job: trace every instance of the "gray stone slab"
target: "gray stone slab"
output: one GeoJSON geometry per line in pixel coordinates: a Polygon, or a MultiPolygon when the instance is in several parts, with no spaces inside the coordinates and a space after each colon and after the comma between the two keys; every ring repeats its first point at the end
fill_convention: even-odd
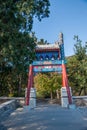
{"type": "MultiPolygon", "coordinates": [[[[71,109],[63,108],[58,105],[40,105],[34,109],[28,110],[30,111],[25,111],[21,108],[22,109],[18,109],[12,113],[6,119],[6,117],[0,120],[0,126],[1,126],[0,130],[2,130],[1,128],[3,128],[3,130],[83,130],[87,130],[87,117],[84,117],[84,116],[81,111],[83,110],[81,109],[71,109]]],[[[85,111],[87,111],[86,109],[85,111]]]]}

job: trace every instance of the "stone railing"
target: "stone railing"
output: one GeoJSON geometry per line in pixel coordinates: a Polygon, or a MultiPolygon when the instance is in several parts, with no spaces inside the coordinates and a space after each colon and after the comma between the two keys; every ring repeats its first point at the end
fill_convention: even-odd
{"type": "Polygon", "coordinates": [[[77,105],[75,106],[86,106],[87,108],[87,96],[72,96],[73,102],[75,104],[77,105]]]}
{"type": "Polygon", "coordinates": [[[73,99],[82,99],[87,100],[87,96],[72,96],[73,99]]]}
{"type": "Polygon", "coordinates": [[[8,97],[0,97],[0,101],[5,103],[1,103],[0,106],[0,117],[3,113],[4,114],[8,112],[10,112],[16,109],[17,107],[24,106],[25,100],[25,98],[21,98],[20,96],[20,98],[8,97]]]}
{"type": "Polygon", "coordinates": [[[16,100],[10,100],[12,101],[8,101],[4,103],[0,104],[0,116],[5,113],[8,112],[9,112],[16,109],[18,106],[18,102],[17,104],[16,100]]]}
{"type": "Polygon", "coordinates": [[[25,97],[0,97],[0,101],[2,101],[3,103],[3,101],[16,100],[16,103],[17,101],[20,106],[24,106],[25,104],[25,97]]]}

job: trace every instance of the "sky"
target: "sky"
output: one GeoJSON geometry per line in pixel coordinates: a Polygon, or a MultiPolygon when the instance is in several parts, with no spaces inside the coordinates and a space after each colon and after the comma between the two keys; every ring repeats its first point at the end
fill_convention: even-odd
{"type": "Polygon", "coordinates": [[[66,56],[70,56],[74,54],[74,43],[75,45],[74,35],[78,35],[82,42],[83,46],[87,40],[87,0],[49,0],[51,5],[50,8],[50,16],[48,18],[44,18],[40,23],[37,19],[34,20],[33,31],[34,31],[36,36],[38,39],[38,40],[42,38],[45,40],[47,40],[48,43],[56,43],[54,42],[58,41],[58,36],[60,32],[62,32],[64,36],[64,42],[65,54],[66,56]]]}

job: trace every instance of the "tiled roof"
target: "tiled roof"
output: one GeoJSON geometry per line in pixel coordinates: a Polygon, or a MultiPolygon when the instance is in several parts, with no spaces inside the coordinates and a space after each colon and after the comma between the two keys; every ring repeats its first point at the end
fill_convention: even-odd
{"type": "Polygon", "coordinates": [[[53,44],[43,45],[38,45],[37,44],[36,49],[58,49],[59,48],[59,44],[57,43],[53,44]]]}

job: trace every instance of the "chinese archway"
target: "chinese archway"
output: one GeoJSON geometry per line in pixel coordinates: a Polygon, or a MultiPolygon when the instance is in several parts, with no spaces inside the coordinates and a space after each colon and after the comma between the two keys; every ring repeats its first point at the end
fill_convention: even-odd
{"type": "Polygon", "coordinates": [[[68,103],[71,104],[72,102],[72,100],[70,90],[68,83],[68,79],[66,69],[66,62],[65,58],[64,49],[63,34],[61,32],[59,35],[59,41],[57,41],[57,42],[53,44],[41,45],[37,45],[35,50],[36,56],[36,58],[29,67],[28,83],[27,89],[26,96],[25,104],[28,105],[29,105],[30,97],[30,90],[33,86],[33,77],[34,73],[43,72],[57,72],[62,74],[62,84],[61,86],[66,89],[68,99],[68,103]]]}

